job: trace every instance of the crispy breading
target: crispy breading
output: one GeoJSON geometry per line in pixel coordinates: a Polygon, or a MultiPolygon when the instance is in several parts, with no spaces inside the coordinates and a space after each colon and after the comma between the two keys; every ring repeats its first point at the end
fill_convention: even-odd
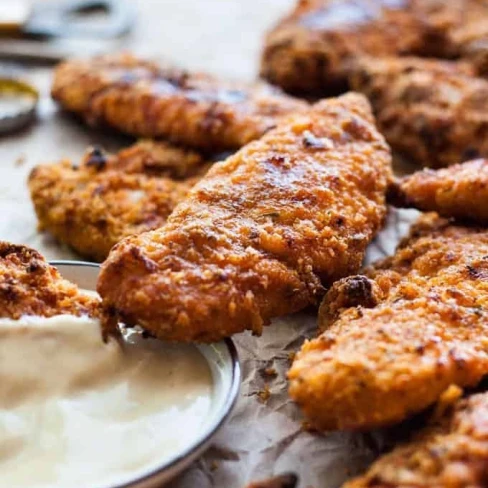
{"type": "Polygon", "coordinates": [[[396,180],[388,189],[388,202],[399,207],[413,207],[426,211],[434,211],[443,216],[455,218],[462,221],[475,221],[484,225],[488,224],[488,159],[477,159],[443,169],[438,170],[426,169],[396,180]]]}
{"type": "Polygon", "coordinates": [[[406,58],[376,60],[370,59],[362,61],[350,81],[355,89],[364,93],[371,101],[377,120],[378,126],[394,150],[400,152],[413,162],[423,166],[440,167],[456,164],[464,160],[488,155],[488,80],[469,76],[471,70],[464,64],[406,58]]]}
{"type": "MultiPolygon", "coordinates": [[[[102,154],[102,163],[104,167],[99,169],[115,170],[130,174],[145,174],[149,176],[168,177],[175,179],[183,179],[204,174],[208,168],[208,162],[200,153],[161,141],[145,140],[141,140],[136,143],[120,151],[113,157],[108,157],[102,154]]],[[[88,165],[96,166],[95,156],[92,148],[90,153],[88,165]]]]}
{"type": "Polygon", "coordinates": [[[343,488],[433,488],[479,488],[486,487],[488,483],[488,393],[482,393],[460,400],[439,419],[435,419],[409,442],[399,446],[375,462],[365,474],[345,484],[343,488]]]}
{"type": "Polygon", "coordinates": [[[320,96],[344,89],[348,84],[351,66],[365,54],[374,58],[416,55],[443,58],[464,58],[474,62],[482,72],[488,69],[488,4],[480,0],[357,0],[299,0],[293,11],[278,23],[267,35],[262,58],[261,73],[263,77],[291,92],[320,96]]]}
{"type": "Polygon", "coordinates": [[[24,315],[31,315],[49,317],[62,314],[98,316],[100,303],[98,299],[83,293],[73,284],[63,279],[55,268],[49,265],[41,255],[36,251],[27,247],[0,241],[0,318],[18,319],[24,315]]]}
{"type": "MultiPolygon", "coordinates": [[[[328,304],[321,314],[321,325],[325,330],[320,336],[304,343],[289,372],[291,397],[300,405],[311,424],[319,430],[342,429],[369,429],[398,422],[436,402],[449,385],[475,386],[488,371],[488,234],[483,228],[454,226],[434,214],[426,214],[399,247],[395,255],[367,270],[366,275],[372,281],[371,288],[376,290],[373,301],[357,299],[354,307],[340,310],[338,319],[331,324],[329,311],[339,312],[328,304]]],[[[342,283],[342,293],[349,293],[342,283]]]]}
{"type": "Polygon", "coordinates": [[[63,63],[55,70],[52,95],[64,108],[80,115],[91,124],[105,124],[126,133],[137,136],[162,138],[191,147],[216,152],[238,148],[257,138],[276,125],[277,120],[285,114],[306,109],[306,103],[283,94],[280,90],[263,83],[249,84],[223,81],[207,74],[197,73],[192,74],[180,69],[160,66],[150,62],[138,59],[128,54],[100,57],[89,60],[74,60],[63,63]]]}
{"type": "Polygon", "coordinates": [[[421,27],[418,21],[403,9],[389,8],[392,2],[385,0],[299,0],[294,10],[277,24],[267,35],[261,63],[261,75],[267,79],[288,91],[321,96],[343,90],[347,87],[347,78],[349,70],[349,62],[362,54],[369,54],[376,57],[387,56],[418,51],[422,43],[421,27]]]}
{"type": "Polygon", "coordinates": [[[200,155],[194,152],[174,147],[166,143],[143,141],[114,155],[108,155],[96,148],[88,151],[80,165],[73,165],[68,159],[59,163],[36,166],[29,177],[29,186],[33,203],[38,217],[40,229],[48,231],[60,241],[66,243],[83,256],[98,261],[105,259],[111,247],[124,237],[157,228],[163,225],[177,203],[182,199],[208,166],[200,155]],[[170,179],[168,175],[180,178],[186,175],[192,176],[179,180],[170,179]]]}
{"type": "Polygon", "coordinates": [[[488,74],[488,4],[483,0],[451,0],[445,3],[446,9],[450,14],[450,18],[443,21],[449,35],[449,43],[453,46],[450,58],[455,57],[466,60],[473,64],[477,73],[485,78],[488,74]]]}
{"type": "Polygon", "coordinates": [[[214,165],[177,208],[161,229],[126,239],[114,247],[102,268],[98,288],[106,306],[125,322],[138,324],[160,338],[181,341],[216,341],[248,328],[258,335],[271,318],[291,313],[317,302],[325,287],[341,277],[356,272],[361,264],[366,247],[381,226],[385,216],[385,191],[391,172],[391,156],[385,141],[376,130],[368,102],[359,94],[350,94],[321,102],[305,113],[292,115],[275,129],[222,162],[214,165]]]}

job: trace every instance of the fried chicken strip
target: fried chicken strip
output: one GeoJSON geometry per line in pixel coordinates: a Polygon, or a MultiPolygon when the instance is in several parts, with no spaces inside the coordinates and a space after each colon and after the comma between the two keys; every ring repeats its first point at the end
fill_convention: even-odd
{"type": "Polygon", "coordinates": [[[423,166],[440,167],[452,165],[464,160],[488,155],[488,80],[471,76],[469,67],[464,64],[414,58],[381,59],[379,60],[365,59],[360,63],[351,79],[352,86],[366,95],[372,103],[379,127],[394,150],[404,155],[411,161],[423,166]]]}
{"type": "Polygon", "coordinates": [[[100,315],[99,300],[81,292],[76,286],[62,278],[54,267],[50,266],[38,252],[27,247],[0,241],[0,318],[18,319],[25,315],[31,315],[49,317],[62,314],[68,314],[78,316],[87,315],[96,317],[100,315]]]}
{"type": "Polygon", "coordinates": [[[475,221],[484,225],[488,225],[488,160],[478,159],[438,170],[426,169],[397,180],[390,187],[388,191],[388,202],[398,207],[413,207],[425,211],[435,211],[441,215],[467,221],[475,221]]]}
{"type": "Polygon", "coordinates": [[[395,7],[395,2],[367,0],[299,0],[294,10],[276,25],[267,35],[261,63],[261,76],[288,91],[320,96],[346,89],[348,81],[349,62],[364,54],[370,54],[376,58],[417,51],[422,43],[421,27],[419,22],[405,9],[395,7]]]}
{"type": "Polygon", "coordinates": [[[103,267],[97,288],[106,306],[127,324],[138,324],[162,339],[180,341],[216,341],[247,328],[258,334],[273,317],[292,313],[316,302],[323,292],[323,286],[358,270],[367,246],[382,224],[385,214],[385,190],[391,175],[391,156],[385,141],[375,128],[369,105],[362,95],[350,94],[318,103],[306,113],[293,115],[261,139],[250,144],[223,162],[215,164],[179,205],[161,229],[128,238],[114,247],[103,267]]]}
{"type": "Polygon", "coordinates": [[[216,152],[238,148],[257,138],[276,125],[277,120],[285,114],[306,109],[307,104],[283,94],[279,90],[264,83],[250,84],[227,82],[202,73],[191,74],[180,69],[163,67],[127,54],[116,56],[99,57],[91,60],[77,60],[64,62],[55,70],[52,95],[66,110],[79,114],[90,124],[104,124],[131,135],[165,139],[191,147],[216,152]]]}
{"type": "Polygon", "coordinates": [[[448,27],[449,37],[449,41],[454,47],[453,54],[459,58],[466,60],[473,64],[477,73],[485,78],[488,74],[488,5],[486,2],[477,0],[457,0],[451,5],[446,1],[447,10],[451,12],[451,18],[444,23],[448,27]]]}
{"type": "Polygon", "coordinates": [[[299,0],[294,10],[277,24],[267,35],[262,57],[261,70],[262,76],[288,91],[319,96],[343,90],[348,86],[351,68],[358,59],[366,55],[375,59],[411,55],[452,59],[457,58],[471,60],[481,72],[488,70],[488,4],[479,0],[451,0],[447,1],[429,0],[299,0]]]}
{"type": "Polygon", "coordinates": [[[334,284],[320,311],[319,321],[323,331],[320,336],[304,344],[289,372],[290,395],[301,407],[311,424],[320,430],[341,429],[369,429],[396,423],[436,402],[449,385],[475,386],[488,371],[488,232],[482,228],[454,226],[434,214],[427,214],[413,229],[410,236],[401,243],[395,255],[368,269],[362,281],[370,280],[370,286],[362,286],[363,293],[357,293],[357,278],[350,277],[334,284]]]}
{"type": "Polygon", "coordinates": [[[423,487],[452,488],[480,488],[488,485],[488,393],[481,393],[458,401],[452,409],[448,409],[442,417],[433,421],[409,442],[396,448],[390,453],[383,456],[363,475],[345,484],[342,488],[419,488],[423,487]]]}
{"type": "Polygon", "coordinates": [[[68,160],[53,164],[37,166],[30,174],[29,185],[32,200],[38,217],[40,229],[48,231],[60,241],[67,244],[84,257],[98,261],[104,260],[112,246],[125,237],[162,226],[173,209],[208,167],[201,156],[194,152],[174,147],[166,143],[143,141],[113,155],[108,155],[97,149],[89,150],[80,165],[74,165],[68,160]]]}

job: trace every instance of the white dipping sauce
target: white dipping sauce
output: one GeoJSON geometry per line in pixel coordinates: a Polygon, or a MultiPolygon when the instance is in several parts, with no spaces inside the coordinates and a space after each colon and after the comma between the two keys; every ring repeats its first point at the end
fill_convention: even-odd
{"type": "Polygon", "coordinates": [[[101,339],[99,322],[89,318],[63,315],[51,318],[25,317],[18,321],[0,318],[0,487],[56,488],[103,487],[128,481],[144,475],[188,446],[198,435],[211,408],[213,388],[212,375],[206,359],[194,346],[170,345],[154,340],[145,340],[135,333],[127,335],[122,347],[115,339],[106,344],[101,339]]]}

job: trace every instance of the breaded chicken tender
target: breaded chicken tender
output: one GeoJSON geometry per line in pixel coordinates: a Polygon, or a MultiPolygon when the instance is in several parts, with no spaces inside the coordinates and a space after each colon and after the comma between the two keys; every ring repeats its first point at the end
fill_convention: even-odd
{"type": "Polygon", "coordinates": [[[345,89],[349,82],[350,69],[358,59],[366,55],[375,58],[415,55],[451,59],[465,59],[474,63],[480,72],[488,72],[488,4],[481,0],[299,0],[294,10],[277,24],[267,35],[262,57],[261,72],[263,77],[291,92],[320,96],[345,89]]]}
{"type": "Polygon", "coordinates": [[[310,423],[319,430],[342,429],[364,430],[396,423],[436,402],[450,385],[465,387],[476,385],[488,371],[488,232],[482,228],[454,226],[434,214],[427,214],[413,229],[410,236],[401,243],[395,255],[367,270],[361,281],[370,280],[370,286],[363,284],[358,292],[358,277],[349,277],[334,285],[329,293],[338,303],[326,298],[318,319],[323,330],[320,336],[304,343],[289,372],[290,395],[301,407],[310,423]],[[348,298],[348,282],[351,286],[352,298],[348,298]]]}
{"type": "Polygon", "coordinates": [[[52,89],[52,96],[67,110],[78,114],[91,124],[105,124],[130,135],[166,139],[186,146],[214,152],[236,149],[259,137],[274,126],[279,118],[292,112],[306,110],[306,103],[283,94],[279,90],[264,83],[248,84],[221,81],[209,75],[200,73],[191,74],[180,69],[163,67],[126,54],[100,57],[89,60],[74,60],[63,63],[56,69],[52,89]]]}
{"type": "Polygon", "coordinates": [[[36,251],[27,247],[0,241],[0,318],[18,319],[24,315],[31,315],[49,317],[62,314],[68,314],[78,316],[87,315],[95,317],[100,315],[100,303],[98,299],[83,293],[73,284],[63,279],[55,268],[49,265],[41,255],[36,251]]]}
{"type": "Polygon", "coordinates": [[[435,419],[409,442],[396,448],[390,453],[383,456],[363,475],[345,484],[343,488],[479,488],[486,487],[488,483],[488,392],[471,396],[457,402],[454,407],[447,410],[442,417],[435,419]]]}
{"type": "Polygon", "coordinates": [[[388,201],[398,207],[414,207],[420,210],[429,211],[435,211],[441,215],[467,221],[475,221],[484,225],[488,225],[488,159],[477,159],[443,169],[438,170],[426,169],[397,180],[388,190],[388,201]]]}
{"type": "Polygon", "coordinates": [[[393,56],[399,53],[411,53],[419,50],[423,42],[420,23],[403,8],[403,2],[392,2],[387,0],[299,0],[294,10],[282,20],[266,36],[260,75],[288,91],[321,96],[346,89],[348,81],[349,63],[361,55],[368,54],[376,57],[393,56]]]}
{"type": "Polygon", "coordinates": [[[36,166],[29,177],[29,186],[40,229],[49,232],[61,242],[66,243],[84,257],[98,261],[104,260],[112,246],[125,237],[162,226],[173,209],[198,179],[208,166],[199,154],[160,142],[143,141],[114,155],[108,155],[96,148],[88,151],[80,165],[73,165],[68,159],[59,163],[36,166]]]}
{"type": "Polygon", "coordinates": [[[161,229],[128,238],[114,247],[103,267],[97,287],[108,310],[127,324],[138,324],[159,338],[176,341],[216,341],[246,329],[258,334],[272,318],[294,312],[316,303],[323,293],[323,287],[359,269],[367,246],[385,220],[385,190],[391,175],[391,157],[388,146],[376,129],[368,102],[359,94],[349,94],[340,98],[327,100],[317,104],[306,113],[290,116],[262,138],[248,145],[222,163],[216,163],[179,205],[161,229]]]}
{"type": "Polygon", "coordinates": [[[488,74],[488,3],[483,0],[449,0],[449,2],[443,2],[445,6],[445,15],[450,17],[442,20],[449,37],[448,41],[451,46],[450,58],[454,57],[466,60],[473,64],[477,73],[485,78],[488,74]]]}
{"type": "Polygon", "coordinates": [[[423,166],[438,167],[447,166],[478,157],[488,156],[488,80],[470,76],[470,69],[464,64],[406,58],[376,60],[370,59],[362,61],[351,79],[352,86],[366,95],[372,104],[377,120],[378,126],[394,150],[401,153],[413,162],[423,166]]]}

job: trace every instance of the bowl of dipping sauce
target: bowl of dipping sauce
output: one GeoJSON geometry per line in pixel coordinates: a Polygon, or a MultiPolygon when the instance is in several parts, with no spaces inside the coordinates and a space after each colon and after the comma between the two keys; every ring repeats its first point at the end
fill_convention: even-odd
{"type": "MultiPolygon", "coordinates": [[[[240,380],[240,369],[235,348],[231,340],[209,345],[171,344],[149,337],[137,328],[121,328],[123,339],[102,341],[99,321],[91,318],[61,315],[49,318],[25,316],[16,321],[0,320],[0,356],[2,380],[0,394],[0,486],[39,488],[153,488],[167,482],[200,456],[229,416],[238,396],[240,380]]],[[[90,293],[94,293],[99,271],[98,265],[73,261],[52,261],[63,277],[90,293]]]]}

